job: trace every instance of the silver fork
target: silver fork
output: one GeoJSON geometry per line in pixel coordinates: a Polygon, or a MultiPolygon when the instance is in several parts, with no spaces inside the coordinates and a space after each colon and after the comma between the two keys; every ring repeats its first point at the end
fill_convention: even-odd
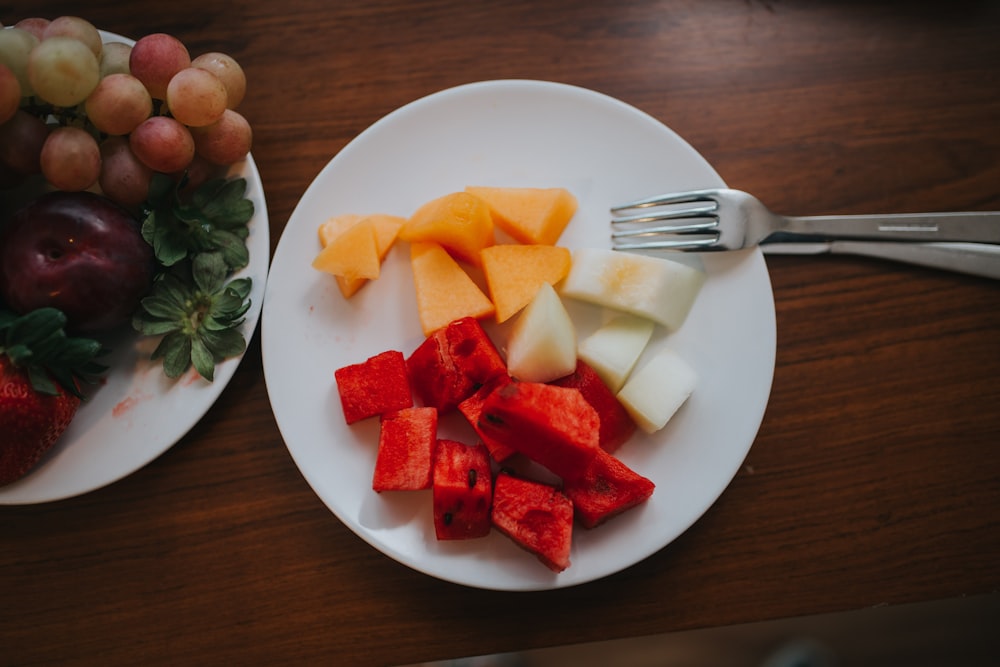
{"type": "Polygon", "coordinates": [[[1000,211],[834,216],[783,216],[772,213],[757,198],[743,191],[721,188],[672,193],[634,201],[612,208],[612,242],[615,250],[672,250],[693,251],[742,249],[771,241],[794,242],[841,240],[870,240],[916,242],[960,242],[1000,244],[1000,211]],[[641,212],[618,216],[632,209],[641,212]]]}

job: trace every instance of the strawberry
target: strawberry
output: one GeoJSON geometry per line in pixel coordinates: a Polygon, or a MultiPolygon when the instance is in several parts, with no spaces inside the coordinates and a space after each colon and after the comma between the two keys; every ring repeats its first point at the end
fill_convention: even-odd
{"type": "Polygon", "coordinates": [[[91,339],[67,337],[64,331],[66,319],[62,312],[52,308],[41,308],[19,317],[0,309],[0,435],[0,485],[8,484],[26,475],[56,442],[74,418],[82,397],[79,387],[80,381],[90,381],[105,368],[92,361],[101,351],[100,343],[91,339]]]}

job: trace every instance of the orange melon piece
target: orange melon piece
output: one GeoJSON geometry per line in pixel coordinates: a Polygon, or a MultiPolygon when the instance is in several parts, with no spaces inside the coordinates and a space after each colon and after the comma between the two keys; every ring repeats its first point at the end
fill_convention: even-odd
{"type": "Polygon", "coordinates": [[[433,242],[439,244],[458,259],[475,266],[480,266],[480,250],[494,244],[494,223],[488,206],[483,200],[465,192],[454,192],[424,203],[404,224],[399,234],[400,239],[413,242],[433,242]]]}
{"type": "Polygon", "coordinates": [[[465,317],[483,318],[493,315],[495,311],[493,304],[456,261],[441,245],[431,242],[416,242],[411,244],[411,260],[419,318],[425,336],[455,320],[465,317]]]}
{"type": "MultiPolygon", "coordinates": [[[[402,217],[383,214],[374,214],[366,216],[355,214],[344,214],[332,217],[319,226],[318,231],[319,240],[323,249],[327,246],[336,238],[362,220],[368,220],[373,226],[377,253],[380,263],[384,261],[389,251],[393,246],[399,231],[406,219],[402,217]]],[[[350,278],[340,275],[335,275],[338,286],[344,297],[349,298],[368,282],[368,278],[350,278]]]]}
{"type": "Polygon", "coordinates": [[[381,263],[375,238],[374,223],[363,219],[357,223],[349,227],[330,241],[314,259],[312,266],[317,269],[350,280],[378,278],[381,263]]]}
{"type": "Polygon", "coordinates": [[[551,245],[533,245],[499,244],[482,250],[482,262],[490,297],[494,304],[496,321],[502,323],[518,312],[531,301],[544,282],[554,286],[567,275],[571,265],[572,254],[568,248],[551,245]]]}
{"type": "Polygon", "coordinates": [[[343,215],[333,216],[320,225],[317,230],[321,248],[325,248],[331,241],[352,226],[361,220],[364,216],[356,214],[341,214],[343,215]]]}
{"type": "Polygon", "coordinates": [[[564,188],[530,188],[467,186],[464,190],[487,203],[496,226],[520,243],[554,245],[577,210],[577,201],[574,195],[564,188]]]}

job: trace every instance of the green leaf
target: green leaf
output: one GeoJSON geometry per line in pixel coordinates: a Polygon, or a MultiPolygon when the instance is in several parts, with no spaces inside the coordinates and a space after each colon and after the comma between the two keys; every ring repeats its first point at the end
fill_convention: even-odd
{"type": "Polygon", "coordinates": [[[165,374],[171,378],[176,378],[183,374],[191,364],[191,342],[189,337],[180,332],[174,332],[164,336],[152,355],[152,359],[162,359],[165,374]]]}
{"type": "Polygon", "coordinates": [[[223,259],[230,270],[238,270],[248,265],[249,261],[249,252],[244,239],[233,232],[221,229],[215,229],[209,234],[210,244],[221,251],[223,259]]]}
{"type": "Polygon", "coordinates": [[[205,345],[200,337],[195,337],[191,339],[191,348],[190,359],[198,373],[208,381],[213,381],[214,377],[215,358],[211,352],[205,345]]]}
{"type": "Polygon", "coordinates": [[[224,329],[216,331],[206,330],[201,332],[201,339],[217,358],[224,359],[242,354],[246,348],[246,342],[241,333],[234,329],[224,329]]]}
{"type": "Polygon", "coordinates": [[[226,263],[221,253],[211,252],[213,253],[202,253],[195,256],[192,262],[192,274],[195,284],[199,289],[208,294],[213,294],[223,286],[228,270],[226,263]]]}
{"type": "Polygon", "coordinates": [[[161,292],[151,294],[140,301],[141,308],[152,317],[166,319],[171,319],[175,320],[184,314],[183,304],[178,304],[176,300],[170,297],[168,290],[161,290],[161,292]]]}
{"type": "Polygon", "coordinates": [[[163,335],[180,329],[181,325],[179,321],[175,320],[150,320],[139,317],[133,320],[133,328],[144,335],[151,336],[163,335]]]}

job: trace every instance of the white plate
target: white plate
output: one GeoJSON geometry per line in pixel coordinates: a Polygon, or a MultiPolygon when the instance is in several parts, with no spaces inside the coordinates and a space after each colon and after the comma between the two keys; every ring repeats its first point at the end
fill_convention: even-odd
{"type": "MultiPolygon", "coordinates": [[[[79,409],[69,428],[36,468],[22,479],[0,488],[0,505],[30,504],[58,500],[89,492],[119,480],[144,466],[166,451],[189,431],[212,406],[232,377],[243,356],[228,359],[216,368],[214,381],[210,383],[190,371],[174,382],[164,375],[160,364],[148,360],[159,338],[139,337],[127,328],[108,344],[113,352],[100,360],[111,367],[103,383],[79,409]]],[[[252,277],[251,305],[241,329],[248,342],[255,329],[262,307],[270,250],[268,216],[260,177],[252,157],[248,155],[244,162],[231,168],[228,175],[245,177],[248,184],[246,196],[254,203],[255,213],[249,224],[249,265],[233,277],[252,277]]],[[[102,33],[105,41],[131,41],[110,33],[102,33]]]]}
{"type": "MultiPolygon", "coordinates": [[[[685,325],[667,338],[658,332],[654,345],[670,343],[701,375],[696,393],[663,431],[652,437],[636,437],[619,451],[621,459],[657,484],[649,502],[591,531],[575,530],[570,568],[557,575],[495,531],[485,539],[441,543],[434,538],[430,491],[376,494],[370,488],[378,435],[377,419],[346,427],[334,382],[334,370],[392,348],[408,355],[421,341],[405,244],[392,249],[381,276],[348,301],[341,297],[332,279],[310,268],[318,247],[316,226],[333,214],[381,212],[407,216],[425,201],[469,185],[565,187],[577,196],[580,209],[559,243],[572,247],[609,245],[609,206],[667,190],[725,185],[712,168],[674,132],[641,111],[600,93],[556,83],[511,80],[476,83],[442,91],[396,110],[359,135],[324,168],[305,193],[284,230],[271,267],[262,322],[262,347],[265,376],[273,410],[286,445],[308,483],[336,516],[371,545],[405,565],[438,578],[470,586],[504,590],[540,590],[575,585],[614,573],[656,552],[681,534],[719,497],[737,471],[754,439],[769,396],[775,357],[775,315],[770,283],[762,254],[757,250],[706,255],[703,260],[708,279],[685,325]]],[[[474,437],[460,421],[446,420],[444,437],[474,437]]],[[[580,307],[582,333],[596,325],[598,315],[580,307]]]]}

